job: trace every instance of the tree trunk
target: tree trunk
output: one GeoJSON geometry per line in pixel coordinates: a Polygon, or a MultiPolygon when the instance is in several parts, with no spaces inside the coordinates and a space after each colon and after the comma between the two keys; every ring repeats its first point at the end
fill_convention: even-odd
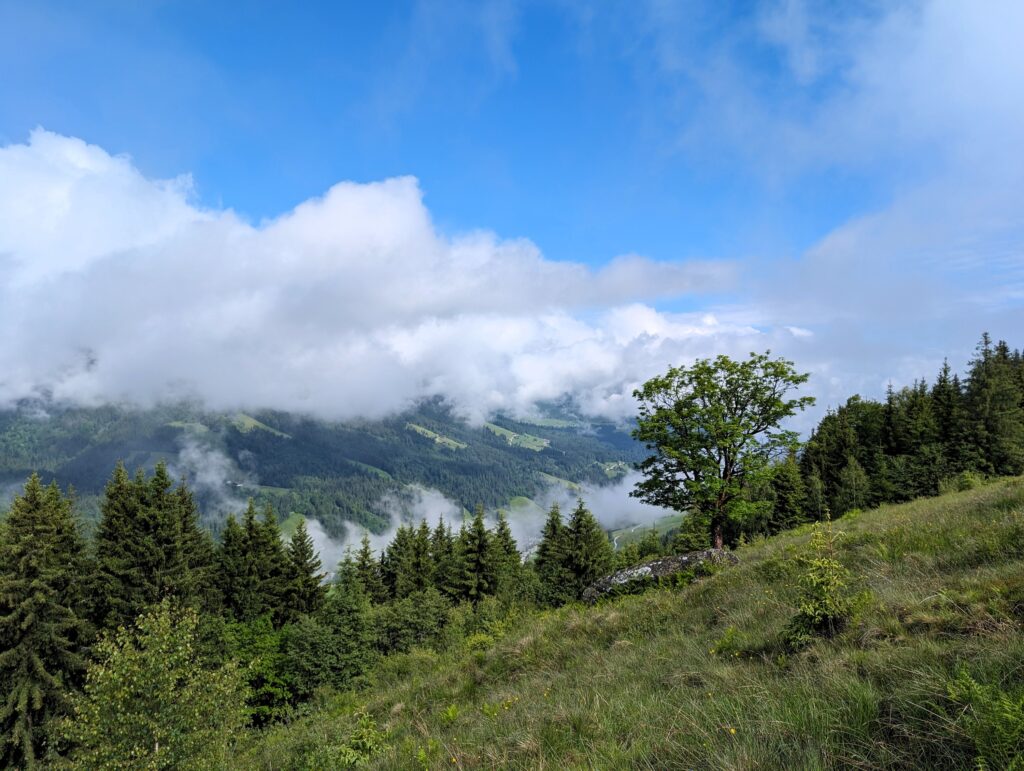
{"type": "Polygon", "coordinates": [[[716,549],[722,549],[724,544],[722,523],[719,519],[712,523],[712,546],[716,549]]]}

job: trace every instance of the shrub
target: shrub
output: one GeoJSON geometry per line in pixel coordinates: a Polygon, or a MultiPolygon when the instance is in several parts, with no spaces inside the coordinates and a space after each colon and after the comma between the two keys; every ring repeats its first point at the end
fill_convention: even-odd
{"type": "Polygon", "coordinates": [[[940,495],[955,492],[961,492],[971,490],[981,486],[984,482],[984,478],[978,473],[971,471],[963,471],[958,474],[939,480],[938,491],[940,495]]]}
{"type": "Polygon", "coordinates": [[[97,659],[89,666],[84,692],[73,696],[73,715],[62,723],[62,732],[74,748],[69,764],[73,768],[131,769],[222,768],[246,720],[243,674],[233,663],[214,669],[206,669],[195,654],[199,617],[193,610],[176,608],[166,600],[138,619],[134,628],[122,629],[100,641],[96,648],[97,659]]]}
{"type": "Polygon", "coordinates": [[[387,733],[379,729],[373,718],[365,712],[357,713],[358,723],[352,734],[343,741],[318,747],[308,753],[305,758],[304,767],[310,771],[318,771],[322,769],[343,769],[367,766],[372,758],[383,750],[387,733]]]}
{"type": "Polygon", "coordinates": [[[831,637],[841,631],[852,616],[855,604],[853,595],[849,585],[850,573],[836,558],[836,545],[841,533],[833,532],[831,521],[815,524],[810,541],[811,555],[798,558],[803,569],[798,579],[799,600],[798,611],[789,624],[787,637],[792,648],[801,647],[808,644],[814,636],[831,637]]]}

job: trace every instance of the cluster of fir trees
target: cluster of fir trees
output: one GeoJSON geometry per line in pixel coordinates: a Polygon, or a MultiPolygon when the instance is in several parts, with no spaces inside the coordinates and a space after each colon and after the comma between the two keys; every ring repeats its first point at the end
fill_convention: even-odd
{"type": "Polygon", "coordinates": [[[617,566],[612,544],[594,517],[580,499],[567,524],[563,522],[560,510],[556,503],[550,510],[544,526],[533,564],[538,578],[538,604],[555,607],[580,598],[584,590],[598,579],[608,574],[617,566]]]}
{"type": "Polygon", "coordinates": [[[486,620],[526,607],[554,607],[578,598],[586,587],[616,567],[615,555],[608,537],[581,499],[566,524],[557,505],[551,508],[534,560],[524,563],[505,517],[500,512],[493,531],[486,527],[483,508],[478,506],[474,518],[456,533],[442,520],[432,530],[426,522],[400,526],[378,560],[365,536],[357,553],[344,559],[337,583],[356,581],[372,606],[370,612],[379,654],[403,650],[415,645],[443,645],[446,626],[458,627],[447,638],[464,636],[486,626],[486,620]]]}
{"type": "Polygon", "coordinates": [[[947,361],[931,384],[922,380],[899,390],[889,389],[884,403],[852,397],[845,405],[825,416],[806,444],[799,460],[800,477],[806,518],[820,519],[827,510],[838,516],[850,510],[938,494],[943,488],[968,483],[972,476],[1016,475],[1024,472],[1024,358],[1019,350],[1011,350],[1005,342],[994,343],[986,333],[980,341],[964,379],[953,373],[947,361]]]}
{"type": "Polygon", "coordinates": [[[162,463],[152,475],[129,475],[120,464],[106,486],[101,518],[91,542],[84,541],[73,513],[74,502],[53,484],[46,486],[34,474],[13,501],[0,534],[0,767],[31,767],[62,750],[56,719],[67,714],[72,697],[80,690],[96,642],[108,634],[131,626],[139,615],[164,601],[194,609],[203,620],[204,655],[210,668],[243,652],[244,626],[259,621],[278,633],[327,601],[311,540],[302,527],[285,546],[271,511],[259,519],[251,505],[241,525],[229,524],[230,537],[218,547],[201,527],[193,497],[184,482],[176,486],[162,463]]]}
{"type": "Polygon", "coordinates": [[[282,537],[272,509],[258,513],[252,501],[240,519],[229,517],[218,544],[200,527],[197,507],[185,482],[175,484],[162,463],[151,474],[130,474],[119,464],[105,487],[100,524],[87,542],[79,532],[72,499],[33,475],[13,502],[0,533],[0,766],[31,767],[63,755],[84,760],[107,752],[103,737],[116,730],[123,741],[145,743],[129,713],[106,702],[156,665],[138,651],[173,650],[191,662],[186,680],[223,682],[226,694],[233,678],[242,678],[248,722],[258,726],[281,718],[320,687],[349,687],[379,656],[421,645],[441,648],[522,607],[563,604],[614,566],[610,541],[581,501],[566,525],[556,506],[549,516],[535,564],[524,564],[505,517],[489,530],[482,507],[457,533],[443,521],[435,527],[402,525],[378,560],[365,537],[357,554],[347,553],[333,581],[325,585],[319,560],[303,522],[288,542],[282,537]],[[233,661],[244,665],[231,676],[224,674],[233,661]]]}

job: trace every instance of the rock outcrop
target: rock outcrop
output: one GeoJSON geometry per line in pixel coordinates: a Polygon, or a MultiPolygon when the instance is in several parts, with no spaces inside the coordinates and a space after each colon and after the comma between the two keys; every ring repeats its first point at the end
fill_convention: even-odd
{"type": "Polygon", "coordinates": [[[683,580],[687,577],[694,578],[719,566],[738,563],[738,559],[733,553],[719,549],[709,549],[656,559],[636,566],[620,570],[597,581],[584,591],[581,599],[591,604],[604,597],[637,593],[651,586],[676,580],[683,580]]]}

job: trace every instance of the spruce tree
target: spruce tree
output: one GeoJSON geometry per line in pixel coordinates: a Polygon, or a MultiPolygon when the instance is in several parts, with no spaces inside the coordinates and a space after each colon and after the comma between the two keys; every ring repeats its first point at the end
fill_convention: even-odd
{"type": "Polygon", "coordinates": [[[504,512],[499,511],[497,524],[490,539],[491,559],[496,575],[496,589],[503,591],[513,591],[520,578],[522,560],[515,540],[504,512]]]}
{"type": "Polygon", "coordinates": [[[816,468],[813,468],[807,477],[805,485],[806,493],[806,503],[805,510],[808,516],[814,521],[821,521],[827,518],[829,511],[824,484],[816,468]]]}
{"type": "Polygon", "coordinates": [[[370,604],[356,564],[349,554],[340,564],[337,575],[317,619],[330,631],[331,637],[330,659],[332,684],[341,688],[346,687],[366,670],[371,659],[373,638],[370,617],[370,604]]]}
{"type": "Polygon", "coordinates": [[[106,486],[95,540],[96,562],[92,591],[96,601],[93,610],[95,620],[107,628],[130,624],[143,609],[168,597],[174,597],[188,603],[196,603],[203,588],[211,555],[198,528],[194,507],[184,483],[175,491],[165,464],[161,460],[149,480],[141,469],[132,480],[120,462],[106,486]]]}
{"type": "Polygon", "coordinates": [[[795,454],[791,454],[784,462],[777,465],[773,470],[771,480],[772,498],[772,512],[769,522],[769,532],[774,533],[793,527],[802,522],[806,521],[805,508],[807,495],[804,483],[797,465],[795,454]]]}
{"type": "Polygon", "coordinates": [[[80,654],[89,630],[79,616],[78,581],[80,577],[82,546],[72,514],[72,503],[52,484],[45,488],[34,473],[11,505],[0,547],[0,766],[33,768],[48,754],[52,719],[68,708],[67,696],[85,668],[80,654]]]}
{"type": "Polygon", "coordinates": [[[655,526],[652,526],[645,534],[638,544],[638,551],[640,560],[648,560],[660,556],[663,550],[662,541],[655,526]]]}
{"type": "Polygon", "coordinates": [[[356,555],[355,565],[358,577],[363,587],[368,600],[372,603],[381,603],[386,601],[387,595],[381,574],[380,563],[375,557],[371,548],[368,535],[364,532],[359,550],[356,555]]]}
{"type": "Polygon", "coordinates": [[[968,469],[969,457],[967,450],[967,428],[965,424],[964,401],[962,389],[958,376],[952,374],[948,360],[945,360],[931,392],[931,396],[936,422],[937,437],[942,449],[944,460],[944,466],[950,475],[968,469]]]}
{"type": "Polygon", "coordinates": [[[404,524],[398,527],[392,540],[385,549],[381,558],[381,569],[384,582],[390,598],[395,599],[402,599],[417,589],[418,581],[414,574],[415,533],[411,527],[404,524]]]}
{"type": "Polygon", "coordinates": [[[834,501],[835,512],[840,516],[851,510],[862,508],[868,505],[868,498],[870,481],[862,466],[854,457],[850,457],[846,465],[840,475],[839,484],[834,501]]]}
{"type": "Polygon", "coordinates": [[[199,607],[209,611],[219,611],[219,599],[214,579],[216,550],[209,531],[200,524],[199,512],[194,497],[185,480],[181,478],[173,494],[173,506],[177,509],[181,542],[181,549],[184,555],[185,574],[181,592],[183,596],[197,598],[199,607]]]}
{"type": "Polygon", "coordinates": [[[568,565],[568,533],[563,522],[557,502],[550,509],[544,526],[534,561],[534,566],[540,585],[540,599],[542,603],[553,607],[557,607],[572,599],[572,590],[568,565]]]}
{"type": "Polygon", "coordinates": [[[608,537],[592,514],[580,498],[570,518],[568,529],[568,557],[567,566],[572,579],[575,598],[581,596],[583,591],[595,581],[611,572],[614,564],[614,553],[608,537]]]}
{"type": "Polygon", "coordinates": [[[966,393],[966,398],[969,414],[969,436],[975,448],[979,471],[1000,475],[1017,475],[1024,469],[1024,397],[1008,346],[1001,340],[994,348],[989,337],[986,333],[979,344],[975,358],[972,362],[966,393]]]}
{"type": "Polygon", "coordinates": [[[491,545],[491,537],[485,525],[483,505],[477,505],[473,521],[460,532],[460,550],[462,557],[462,597],[475,605],[484,597],[495,592],[497,578],[491,545]]]}
{"type": "Polygon", "coordinates": [[[432,554],[431,532],[426,520],[422,519],[415,533],[412,544],[410,575],[412,592],[424,591],[427,587],[434,585],[435,566],[432,554]]]}
{"type": "Polygon", "coordinates": [[[325,574],[321,572],[322,565],[306,526],[305,520],[301,518],[288,545],[287,554],[289,569],[289,607],[295,611],[305,614],[314,613],[322,604],[326,591],[322,583],[325,574]]]}
{"type": "Polygon", "coordinates": [[[218,583],[221,589],[225,609],[238,621],[251,621],[268,614],[276,627],[295,617],[297,610],[291,606],[293,583],[291,565],[283,544],[272,508],[268,506],[260,518],[257,514],[255,503],[250,499],[240,526],[230,517],[223,533],[221,547],[218,553],[218,583]]]}
{"type": "Polygon", "coordinates": [[[254,618],[259,615],[261,608],[259,579],[251,563],[251,556],[248,551],[246,531],[238,522],[233,515],[229,515],[222,533],[220,547],[217,552],[216,582],[219,589],[224,610],[233,618],[240,621],[254,618]]]}
{"type": "Polygon", "coordinates": [[[454,602],[458,601],[461,591],[462,562],[460,553],[450,527],[441,518],[431,534],[431,556],[434,566],[434,584],[437,590],[445,597],[454,602]]]}
{"type": "Polygon", "coordinates": [[[294,618],[294,610],[288,605],[290,571],[287,556],[273,508],[268,504],[264,509],[260,519],[255,527],[247,526],[248,546],[259,583],[262,608],[260,613],[270,613],[275,625],[279,626],[294,618]]]}

